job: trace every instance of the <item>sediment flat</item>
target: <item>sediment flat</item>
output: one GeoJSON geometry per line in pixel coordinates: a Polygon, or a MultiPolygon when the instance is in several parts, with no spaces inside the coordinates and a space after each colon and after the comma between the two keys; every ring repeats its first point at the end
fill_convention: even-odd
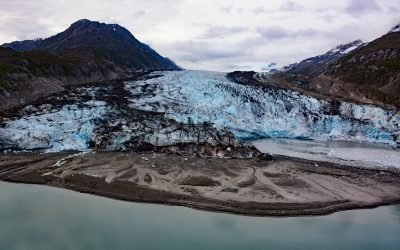
{"type": "Polygon", "coordinates": [[[271,162],[257,159],[224,159],[168,154],[120,152],[88,152],[84,153],[68,152],[51,153],[25,152],[4,154],[0,154],[0,180],[9,182],[32,183],[64,188],[127,201],[156,203],[185,206],[198,209],[256,216],[296,216],[323,215],[343,210],[365,208],[400,203],[400,174],[396,169],[388,170],[375,170],[349,167],[330,163],[309,161],[285,157],[275,157],[271,162]]]}

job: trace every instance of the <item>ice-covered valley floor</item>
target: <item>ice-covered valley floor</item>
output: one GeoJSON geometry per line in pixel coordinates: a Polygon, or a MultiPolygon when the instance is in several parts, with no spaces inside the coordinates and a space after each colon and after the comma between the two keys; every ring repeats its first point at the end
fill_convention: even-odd
{"type": "MultiPolygon", "coordinates": [[[[321,161],[344,165],[357,167],[372,168],[378,167],[383,169],[392,167],[400,169],[400,150],[391,147],[383,144],[359,143],[340,141],[324,141],[312,141],[288,139],[280,139],[262,139],[253,141],[252,144],[262,152],[267,152],[274,155],[281,155],[309,160],[318,162],[321,161]]],[[[317,162],[315,167],[318,167],[317,162]]]]}
{"type": "Polygon", "coordinates": [[[239,84],[229,81],[223,73],[196,71],[171,71],[169,72],[154,72],[158,77],[136,82],[127,83],[125,88],[133,94],[130,105],[135,108],[150,111],[165,112],[167,117],[183,123],[199,123],[208,122],[217,127],[226,127],[238,137],[243,139],[266,138],[303,138],[321,140],[340,140],[382,143],[395,145],[399,142],[400,114],[372,106],[342,102],[335,112],[330,112],[333,108],[330,102],[303,95],[295,91],[272,88],[266,90],[258,87],[239,84]]]}

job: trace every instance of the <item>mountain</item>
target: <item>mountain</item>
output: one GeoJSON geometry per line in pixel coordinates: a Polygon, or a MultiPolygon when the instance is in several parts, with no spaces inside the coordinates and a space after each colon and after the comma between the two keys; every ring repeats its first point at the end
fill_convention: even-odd
{"type": "Polygon", "coordinates": [[[282,70],[290,74],[302,74],[306,75],[315,76],[319,74],[331,64],[335,62],[352,51],[366,44],[360,40],[355,40],[355,41],[345,44],[340,45],[322,55],[314,56],[316,57],[311,57],[301,61],[302,62],[292,64],[284,67],[282,70]]]}
{"type": "Polygon", "coordinates": [[[275,84],[286,88],[290,88],[303,93],[331,99],[376,105],[392,109],[400,109],[400,24],[391,29],[387,34],[371,42],[367,43],[357,40],[347,44],[340,45],[324,54],[306,59],[298,63],[284,67],[281,71],[276,73],[272,78],[276,82],[275,84]]]}
{"type": "Polygon", "coordinates": [[[66,30],[54,36],[44,39],[20,41],[3,44],[0,49],[0,101],[0,110],[8,109],[62,90],[63,86],[128,77],[137,70],[176,70],[180,69],[173,61],[160,55],[149,46],[139,41],[126,29],[116,24],[107,24],[83,19],[74,23],[66,30]]]}
{"type": "Polygon", "coordinates": [[[358,91],[364,95],[369,99],[387,104],[395,105],[400,108],[400,25],[396,25],[390,32],[379,38],[343,57],[324,71],[321,77],[329,78],[335,81],[341,81],[349,87],[358,91]]]}
{"type": "Polygon", "coordinates": [[[43,39],[20,41],[4,44],[1,46],[12,48],[17,51],[22,51],[37,50],[47,52],[54,55],[77,60],[82,63],[88,63],[93,62],[98,64],[104,62],[113,64],[119,67],[125,67],[130,70],[139,69],[153,70],[168,69],[177,69],[177,66],[170,60],[161,56],[149,46],[138,41],[127,29],[116,24],[107,24],[83,19],[74,23],[66,30],[56,35],[43,40],[43,39]]]}
{"type": "Polygon", "coordinates": [[[28,51],[33,50],[39,47],[43,41],[43,39],[39,39],[41,38],[33,40],[15,41],[10,43],[6,43],[0,46],[1,47],[6,48],[10,48],[16,51],[28,51]]]}

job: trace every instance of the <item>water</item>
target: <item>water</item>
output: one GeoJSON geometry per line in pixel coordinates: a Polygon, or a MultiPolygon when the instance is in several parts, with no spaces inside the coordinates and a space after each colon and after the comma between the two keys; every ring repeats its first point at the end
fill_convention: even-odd
{"type": "Polygon", "coordinates": [[[188,208],[124,202],[60,189],[42,186],[6,183],[0,182],[0,249],[59,249],[211,249],[354,249],[400,249],[400,206],[381,207],[376,209],[347,211],[323,217],[277,218],[267,218],[249,217],[193,210],[188,208]]]}
{"type": "Polygon", "coordinates": [[[396,149],[384,144],[362,143],[342,141],[314,141],[287,139],[262,139],[258,140],[252,141],[253,145],[263,152],[278,155],[282,155],[310,160],[331,162],[345,165],[370,168],[396,168],[400,169],[400,150],[396,149]]]}

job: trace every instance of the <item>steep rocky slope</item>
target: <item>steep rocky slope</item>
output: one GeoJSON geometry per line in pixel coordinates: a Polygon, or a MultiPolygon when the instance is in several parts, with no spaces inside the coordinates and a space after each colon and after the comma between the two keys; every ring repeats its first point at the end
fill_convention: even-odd
{"type": "Polygon", "coordinates": [[[379,38],[369,43],[364,44],[359,41],[355,41],[347,45],[339,46],[325,54],[307,59],[299,63],[287,66],[280,72],[271,77],[282,86],[287,88],[318,95],[328,98],[367,104],[372,104],[396,110],[400,109],[400,33],[396,25],[390,32],[379,38]]]}
{"type": "Polygon", "coordinates": [[[331,78],[335,81],[343,81],[356,89],[370,99],[385,103],[397,105],[400,108],[400,32],[394,28],[391,32],[377,39],[365,46],[354,51],[341,59],[336,63],[328,68],[321,77],[326,77],[331,78]]]}

